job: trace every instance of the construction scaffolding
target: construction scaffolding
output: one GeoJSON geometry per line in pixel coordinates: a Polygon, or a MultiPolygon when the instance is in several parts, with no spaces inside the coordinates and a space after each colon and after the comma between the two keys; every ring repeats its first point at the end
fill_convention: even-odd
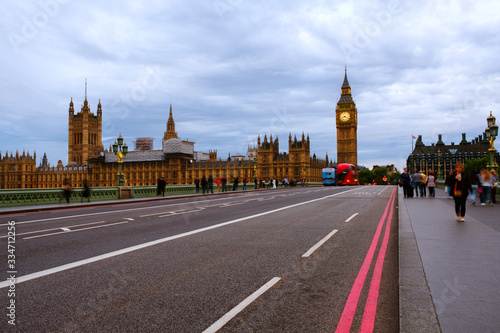
{"type": "Polygon", "coordinates": [[[153,144],[154,138],[148,137],[139,137],[141,138],[136,138],[136,140],[134,142],[134,150],[138,151],[142,151],[153,150],[153,144]]]}

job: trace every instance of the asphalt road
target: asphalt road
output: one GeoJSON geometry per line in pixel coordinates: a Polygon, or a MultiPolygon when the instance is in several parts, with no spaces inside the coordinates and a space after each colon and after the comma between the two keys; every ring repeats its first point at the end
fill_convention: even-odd
{"type": "Polygon", "coordinates": [[[8,253],[5,249],[1,259],[4,274],[16,276],[16,284],[0,283],[3,310],[15,300],[15,328],[3,314],[0,326],[5,331],[31,332],[204,332],[267,332],[341,332],[371,330],[370,321],[375,332],[398,332],[397,213],[397,199],[391,200],[394,187],[359,187],[299,188],[269,191],[241,192],[170,200],[88,207],[0,216],[0,248],[8,249],[8,228],[15,226],[15,270],[7,267],[8,253]],[[15,296],[4,297],[14,286],[15,296]]]}

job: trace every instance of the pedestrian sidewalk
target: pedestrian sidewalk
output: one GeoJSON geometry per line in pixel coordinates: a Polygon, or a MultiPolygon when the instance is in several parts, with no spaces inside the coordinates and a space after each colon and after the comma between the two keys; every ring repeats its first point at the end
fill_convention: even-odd
{"type": "Polygon", "coordinates": [[[500,309],[500,204],[481,206],[478,199],[475,205],[467,204],[465,222],[457,222],[454,209],[454,200],[447,197],[443,189],[436,189],[436,198],[423,197],[403,198],[403,190],[399,187],[399,212],[400,332],[442,332],[447,333],[468,332],[500,332],[500,322],[497,317],[500,309]]]}

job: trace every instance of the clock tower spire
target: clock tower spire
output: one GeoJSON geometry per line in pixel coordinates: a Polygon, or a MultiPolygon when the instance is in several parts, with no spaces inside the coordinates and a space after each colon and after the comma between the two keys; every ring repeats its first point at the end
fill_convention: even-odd
{"type": "Polygon", "coordinates": [[[349,163],[357,166],[357,109],[351,94],[351,89],[347,77],[347,71],[345,68],[345,74],[343,83],[341,89],[341,95],[336,107],[336,118],[337,140],[337,163],[349,163]]]}

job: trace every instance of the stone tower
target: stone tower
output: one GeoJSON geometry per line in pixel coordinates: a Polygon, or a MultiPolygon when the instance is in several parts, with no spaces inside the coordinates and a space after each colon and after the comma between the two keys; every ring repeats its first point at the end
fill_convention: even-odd
{"type": "Polygon", "coordinates": [[[341,96],[336,107],[336,118],[337,140],[337,163],[349,163],[357,166],[357,109],[351,95],[351,89],[347,77],[346,70],[343,84],[341,88],[341,96]]]}
{"type": "Polygon", "coordinates": [[[68,150],[68,164],[85,165],[87,164],[90,157],[97,156],[100,152],[104,150],[102,144],[102,108],[100,100],[97,106],[97,115],[94,115],[91,111],[87,99],[87,80],[85,83],[85,99],[80,111],[75,115],[74,105],[71,97],[69,108],[68,150]]]}
{"type": "Polygon", "coordinates": [[[290,160],[294,163],[300,163],[299,165],[309,162],[310,156],[310,140],[308,134],[306,140],[304,133],[302,133],[302,139],[298,142],[296,135],[293,140],[291,134],[289,134],[289,156],[290,160]]]}

